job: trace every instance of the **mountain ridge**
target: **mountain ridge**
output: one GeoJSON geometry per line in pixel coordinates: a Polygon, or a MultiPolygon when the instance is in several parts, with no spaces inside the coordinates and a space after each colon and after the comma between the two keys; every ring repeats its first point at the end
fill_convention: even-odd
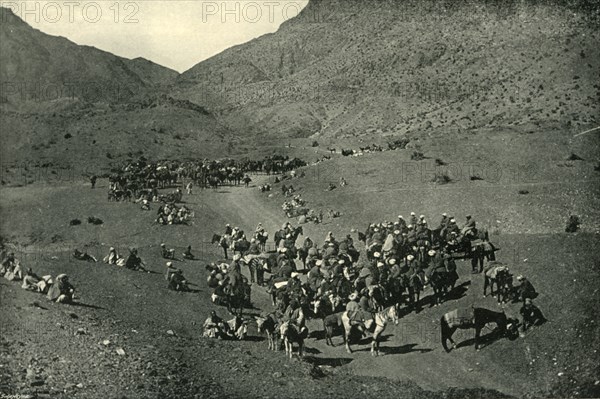
{"type": "MultiPolygon", "coordinates": [[[[45,87],[56,86],[63,87],[68,86],[69,90],[54,91],[54,99],[72,95],[80,96],[85,100],[99,100],[89,91],[97,90],[99,86],[111,85],[115,88],[123,88],[120,93],[127,97],[163,85],[178,76],[177,72],[140,57],[133,59],[127,59],[89,45],[79,45],[64,37],[48,35],[32,27],[16,15],[8,8],[3,8],[0,12],[0,54],[2,54],[3,62],[0,68],[0,80],[5,83],[15,83],[26,87],[35,83],[42,84],[40,91],[45,87]]],[[[29,97],[16,95],[12,97],[14,103],[26,102],[29,97]]],[[[30,93],[35,101],[44,101],[43,93],[30,93]]],[[[106,97],[99,99],[108,102],[120,101],[125,98],[106,97]]]]}
{"type": "Polygon", "coordinates": [[[191,156],[214,153],[230,132],[220,124],[216,117],[203,107],[184,99],[176,99],[164,92],[163,87],[178,76],[177,72],[140,57],[130,60],[91,46],[78,45],[63,37],[50,36],[32,27],[5,8],[0,25],[0,53],[2,60],[0,67],[0,121],[4,143],[0,152],[3,163],[18,160],[43,159],[60,163],[69,162],[84,165],[105,165],[134,156],[145,155],[149,157],[191,156]]]}
{"type": "Polygon", "coordinates": [[[566,126],[570,123],[585,125],[597,123],[597,109],[592,102],[599,96],[593,83],[600,68],[599,55],[594,42],[600,40],[595,19],[588,15],[573,15],[572,10],[590,8],[593,3],[584,1],[565,6],[554,2],[509,2],[508,6],[497,2],[394,2],[378,0],[366,4],[358,1],[312,0],[298,17],[285,22],[277,32],[225,51],[185,71],[175,81],[172,94],[204,105],[215,112],[222,113],[227,124],[235,130],[244,128],[252,134],[267,134],[271,132],[290,137],[362,137],[368,129],[378,129],[390,135],[420,134],[431,129],[470,129],[537,125],[566,126]],[[582,114],[580,121],[552,115],[562,110],[564,114],[582,114]],[[585,82],[586,86],[574,84],[574,80],[585,82]]]}

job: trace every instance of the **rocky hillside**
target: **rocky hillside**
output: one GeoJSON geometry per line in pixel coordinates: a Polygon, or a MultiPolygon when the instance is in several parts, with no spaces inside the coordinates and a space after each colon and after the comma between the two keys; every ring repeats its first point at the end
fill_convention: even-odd
{"type": "Polygon", "coordinates": [[[152,158],[163,157],[207,156],[223,145],[221,140],[228,134],[213,115],[203,107],[185,100],[176,99],[160,93],[160,88],[176,77],[179,73],[141,58],[130,60],[90,47],[77,45],[64,38],[51,36],[34,29],[3,7],[0,20],[0,52],[2,59],[0,66],[0,120],[3,142],[0,158],[6,163],[36,161],[74,165],[107,165],[124,159],[144,155],[152,158]]]}
{"type": "Polygon", "coordinates": [[[277,32],[230,49],[192,68],[178,77],[173,95],[204,105],[221,116],[232,129],[251,135],[268,133],[293,137],[340,137],[413,134],[487,128],[516,128],[526,130],[598,124],[600,92],[599,6],[582,2],[566,6],[537,1],[498,2],[494,1],[404,1],[312,0],[299,16],[285,23],[277,32]]]}
{"type": "Polygon", "coordinates": [[[78,45],[62,37],[51,36],[34,29],[14,14],[10,9],[2,8],[0,12],[0,52],[2,56],[2,63],[0,67],[0,80],[3,86],[2,101],[16,106],[28,102],[49,102],[63,98],[76,99],[88,101],[112,103],[122,101],[156,86],[167,82],[177,76],[177,72],[140,58],[129,60],[92,47],[78,45]]]}

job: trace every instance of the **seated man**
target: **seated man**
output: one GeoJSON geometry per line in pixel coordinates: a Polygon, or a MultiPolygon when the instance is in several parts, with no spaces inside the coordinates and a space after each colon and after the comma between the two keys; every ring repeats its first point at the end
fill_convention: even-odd
{"type": "Polygon", "coordinates": [[[457,237],[460,233],[461,232],[454,218],[450,218],[449,222],[446,229],[446,235],[452,235],[454,232],[457,237]]]}
{"type": "Polygon", "coordinates": [[[120,257],[117,253],[115,248],[114,247],[110,247],[109,250],[109,254],[103,259],[104,263],[111,264],[116,264],[118,260],[120,257]]]}
{"type": "Polygon", "coordinates": [[[161,252],[161,256],[165,259],[174,259],[174,254],[175,250],[173,249],[167,249],[165,244],[161,242],[160,246],[161,252]]]}
{"type": "Polygon", "coordinates": [[[23,279],[24,275],[24,273],[19,260],[17,259],[16,258],[13,264],[14,266],[12,269],[12,271],[10,271],[5,274],[5,278],[10,281],[19,281],[23,279]]]}
{"type": "Polygon", "coordinates": [[[533,304],[531,299],[526,298],[524,303],[520,310],[520,313],[523,319],[522,324],[522,330],[525,331],[532,326],[539,325],[545,322],[546,320],[541,311],[538,307],[533,304]]]}
{"type": "Polygon", "coordinates": [[[298,333],[305,338],[308,336],[308,329],[305,324],[305,317],[302,309],[300,305],[297,300],[293,299],[290,303],[287,309],[286,309],[282,318],[282,322],[288,322],[296,327],[298,333]]]}
{"type": "Polygon", "coordinates": [[[44,275],[46,276],[42,276],[41,280],[36,284],[37,288],[32,289],[35,291],[43,294],[47,294],[49,289],[52,285],[54,282],[51,275],[44,275]]]}
{"type": "Polygon", "coordinates": [[[43,279],[33,272],[31,268],[28,268],[23,278],[22,288],[28,290],[39,292],[38,285],[39,282],[43,279]]]}
{"type": "Polygon", "coordinates": [[[97,262],[97,259],[94,257],[88,254],[86,253],[88,252],[82,252],[77,249],[75,249],[73,253],[73,257],[79,260],[87,261],[92,262],[97,262]]]}
{"type": "Polygon", "coordinates": [[[234,338],[239,340],[243,340],[246,338],[248,330],[247,325],[248,327],[248,322],[243,319],[244,318],[239,317],[235,317],[227,322],[228,334],[231,338],[234,338]]]}
{"type": "Polygon", "coordinates": [[[133,248],[130,250],[130,254],[125,264],[125,267],[132,270],[140,271],[144,271],[148,273],[150,273],[150,271],[149,271],[143,267],[144,265],[143,261],[141,259],[137,254],[137,249],[133,248]]]}
{"type": "Polygon", "coordinates": [[[186,279],[184,278],[182,270],[178,269],[173,273],[171,274],[168,283],[168,288],[177,291],[185,291],[183,292],[189,291],[189,287],[186,279]]]}
{"type": "Polygon", "coordinates": [[[150,210],[150,205],[147,199],[142,199],[142,203],[141,208],[143,210],[150,210]]]}
{"type": "Polygon", "coordinates": [[[447,240],[446,250],[450,251],[454,251],[459,249],[460,243],[458,239],[458,235],[455,231],[451,231],[449,236],[447,240]]]}
{"type": "Polygon", "coordinates": [[[462,235],[474,234],[474,231],[476,227],[476,223],[474,219],[472,219],[471,215],[467,215],[466,218],[466,222],[461,231],[462,235]]]}
{"type": "Polygon", "coordinates": [[[61,274],[57,276],[57,277],[55,282],[49,288],[47,296],[49,300],[59,303],[69,303],[73,301],[75,288],[69,283],[67,274],[61,274]]]}
{"type": "Polygon", "coordinates": [[[15,267],[18,263],[13,252],[9,252],[7,256],[2,262],[0,266],[0,275],[5,276],[9,273],[13,273],[15,267]]]}
{"type": "Polygon", "coordinates": [[[217,315],[215,311],[211,311],[210,315],[205,321],[203,325],[203,337],[223,339],[227,336],[227,324],[217,315]]]}
{"type": "Polygon", "coordinates": [[[364,304],[363,302],[363,306],[358,302],[360,294],[356,291],[349,296],[349,300],[350,300],[346,306],[347,314],[350,321],[351,325],[356,325],[359,331],[364,335],[365,331],[369,329],[373,321],[373,317],[372,313],[368,311],[368,298],[365,296],[359,300],[362,302],[365,297],[367,304],[367,308],[366,312],[363,308],[364,304]]]}
{"type": "Polygon", "coordinates": [[[526,299],[535,299],[538,295],[535,289],[529,280],[522,275],[518,275],[517,279],[521,284],[517,287],[517,299],[520,301],[525,302],[526,299]]]}
{"type": "Polygon", "coordinates": [[[175,273],[178,269],[174,267],[172,262],[167,262],[166,264],[167,270],[166,268],[165,280],[170,281],[171,275],[175,273]]]}
{"type": "Polygon", "coordinates": [[[185,251],[184,250],[183,255],[184,259],[193,260],[195,259],[195,256],[192,254],[191,249],[191,245],[189,245],[185,251]]]}

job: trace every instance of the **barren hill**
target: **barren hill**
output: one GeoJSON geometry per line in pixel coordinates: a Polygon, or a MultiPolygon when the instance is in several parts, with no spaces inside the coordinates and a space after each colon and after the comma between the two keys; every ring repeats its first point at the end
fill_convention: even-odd
{"type": "Polygon", "coordinates": [[[528,129],[542,126],[563,127],[597,124],[600,98],[600,60],[598,18],[599,6],[581,3],[569,7],[533,1],[494,2],[394,1],[312,0],[299,16],[285,23],[277,32],[230,49],[195,66],[178,77],[174,95],[205,105],[222,116],[232,128],[247,134],[271,133],[278,136],[307,137],[317,133],[327,136],[401,135],[410,132],[420,132],[513,127],[528,129]]]}
{"type": "Polygon", "coordinates": [[[139,94],[159,84],[165,83],[177,76],[177,72],[140,58],[129,60],[89,46],[78,45],[65,38],[48,35],[33,28],[14,14],[10,9],[2,8],[0,12],[0,52],[2,59],[0,70],[0,78],[3,85],[3,101],[13,104],[18,104],[29,101],[38,102],[50,101],[62,98],[77,98],[82,100],[112,102],[122,101],[133,94],[139,94]]]}
{"type": "Polygon", "coordinates": [[[221,141],[227,133],[214,116],[203,107],[185,100],[176,99],[160,93],[160,88],[177,76],[177,72],[141,58],[129,60],[92,47],[77,45],[64,38],[51,36],[34,29],[12,13],[9,9],[2,8],[0,23],[0,53],[2,60],[0,67],[0,123],[3,141],[1,157],[4,163],[23,162],[33,160],[81,166],[106,165],[123,159],[144,155],[150,157],[177,157],[206,156],[222,145],[221,141]]]}

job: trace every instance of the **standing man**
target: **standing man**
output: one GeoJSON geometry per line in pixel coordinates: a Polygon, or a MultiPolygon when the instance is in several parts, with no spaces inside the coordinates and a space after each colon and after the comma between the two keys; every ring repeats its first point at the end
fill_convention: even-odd
{"type": "Polygon", "coordinates": [[[472,274],[481,273],[483,269],[485,254],[484,249],[482,244],[476,244],[471,247],[471,258],[472,274]]]}

